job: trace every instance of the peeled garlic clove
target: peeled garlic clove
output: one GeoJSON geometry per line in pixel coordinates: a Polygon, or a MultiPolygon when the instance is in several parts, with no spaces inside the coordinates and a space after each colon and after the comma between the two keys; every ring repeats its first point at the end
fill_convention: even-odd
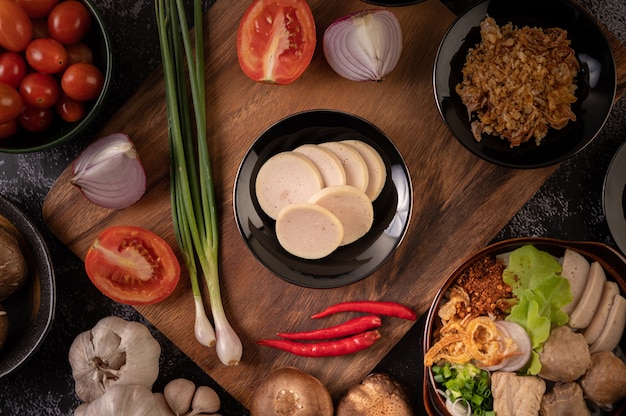
{"type": "Polygon", "coordinates": [[[119,133],[114,133],[99,139],[87,146],[74,162],[70,183],[80,188],[85,197],[95,204],[105,208],[114,209],[120,209],[128,207],[138,201],[146,191],[146,175],[135,147],[127,135],[119,133]]]}
{"type": "Polygon", "coordinates": [[[207,386],[199,386],[196,390],[191,404],[192,412],[191,414],[204,414],[209,413],[211,414],[219,411],[221,404],[220,398],[219,397],[215,390],[207,386]]]}
{"type": "Polygon", "coordinates": [[[190,380],[183,378],[179,378],[171,381],[164,387],[164,393],[165,399],[171,410],[176,414],[185,414],[190,410],[192,401],[196,390],[195,384],[190,380]]]}
{"type": "Polygon", "coordinates": [[[151,334],[147,327],[138,322],[128,321],[118,317],[111,316],[102,319],[90,330],[79,334],[73,342],[69,351],[69,359],[75,384],[75,389],[79,398],[85,402],[90,402],[101,397],[112,385],[141,385],[151,389],[158,376],[159,369],[160,345],[151,334]]]}

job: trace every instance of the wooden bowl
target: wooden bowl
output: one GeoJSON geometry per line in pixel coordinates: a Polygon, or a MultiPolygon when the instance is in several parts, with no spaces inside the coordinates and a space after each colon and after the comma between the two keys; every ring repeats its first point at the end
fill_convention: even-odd
{"type": "MultiPolygon", "coordinates": [[[[530,237],[526,238],[518,238],[501,241],[488,246],[470,255],[446,280],[437,293],[428,312],[425,327],[423,349],[424,355],[429,350],[434,341],[433,332],[438,317],[437,312],[446,292],[450,287],[470,265],[482,257],[492,254],[496,255],[512,251],[524,245],[532,245],[557,257],[562,257],[566,248],[574,250],[582,255],[590,262],[597,261],[604,269],[607,279],[615,281],[618,285],[622,294],[626,294],[626,259],[619,252],[604,244],[591,242],[568,241],[539,237],[530,237]]],[[[451,415],[446,409],[445,400],[435,391],[435,383],[432,372],[430,367],[424,369],[423,392],[424,404],[429,415],[451,415]]],[[[622,415],[626,410],[626,400],[622,400],[614,408],[610,415],[622,415]]],[[[620,344],[621,349],[626,351],[626,335],[623,335],[620,344]]]]}

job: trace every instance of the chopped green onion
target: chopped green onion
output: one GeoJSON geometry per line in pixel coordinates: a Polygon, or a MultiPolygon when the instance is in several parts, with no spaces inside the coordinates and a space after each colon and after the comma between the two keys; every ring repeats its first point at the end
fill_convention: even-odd
{"type": "Polygon", "coordinates": [[[436,383],[445,387],[445,394],[452,403],[464,402],[471,409],[472,415],[489,415],[494,416],[494,413],[487,413],[493,410],[493,401],[490,388],[489,373],[471,364],[456,364],[452,365],[446,362],[442,364],[433,366],[432,371],[436,383]]]}
{"type": "Polygon", "coordinates": [[[194,0],[193,5],[195,36],[195,43],[192,47],[182,0],[155,0],[155,7],[163,65],[167,106],[170,161],[172,218],[177,241],[190,277],[196,311],[195,336],[204,345],[210,346],[215,345],[219,360],[226,365],[237,365],[242,354],[242,343],[226,318],[220,294],[218,267],[218,254],[219,240],[217,212],[206,131],[206,104],[205,93],[202,1],[194,0]],[[197,263],[199,263],[207,285],[212,313],[216,331],[211,326],[205,311],[198,278],[197,263]],[[190,90],[192,99],[190,104],[187,96],[190,90]]]}

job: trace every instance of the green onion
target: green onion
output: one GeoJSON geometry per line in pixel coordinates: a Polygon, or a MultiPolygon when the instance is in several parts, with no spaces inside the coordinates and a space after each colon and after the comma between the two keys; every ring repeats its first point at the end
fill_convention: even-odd
{"type": "Polygon", "coordinates": [[[440,385],[445,387],[445,395],[452,403],[463,403],[470,407],[473,415],[489,415],[493,416],[493,413],[489,413],[493,408],[493,402],[490,389],[489,372],[482,370],[471,364],[456,364],[452,365],[446,362],[440,365],[436,365],[432,367],[433,374],[436,382],[440,385]]]}
{"type": "Polygon", "coordinates": [[[235,365],[239,363],[242,353],[242,343],[226,318],[220,294],[218,263],[219,236],[217,211],[206,132],[206,112],[202,10],[201,0],[194,0],[195,45],[192,45],[182,0],[155,0],[155,7],[163,65],[167,106],[170,161],[172,218],[177,241],[189,273],[196,311],[195,336],[203,345],[211,346],[216,345],[216,352],[221,362],[227,365],[235,365]],[[206,315],[198,278],[197,262],[205,278],[215,327],[215,332],[206,315]],[[190,90],[192,99],[190,104],[187,96],[190,90]]]}

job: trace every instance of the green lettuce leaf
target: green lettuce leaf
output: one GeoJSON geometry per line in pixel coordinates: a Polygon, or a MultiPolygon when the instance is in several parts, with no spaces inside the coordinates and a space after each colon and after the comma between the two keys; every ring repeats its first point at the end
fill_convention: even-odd
{"type": "Polygon", "coordinates": [[[532,343],[534,353],[526,371],[530,374],[537,374],[541,368],[537,353],[541,351],[543,344],[549,336],[551,327],[564,325],[569,319],[568,315],[560,309],[572,301],[572,296],[569,281],[560,275],[562,268],[559,262],[549,253],[542,251],[531,245],[525,245],[510,253],[508,268],[503,272],[503,281],[511,286],[514,294],[519,300],[512,308],[506,319],[520,324],[528,333],[532,343]]]}

